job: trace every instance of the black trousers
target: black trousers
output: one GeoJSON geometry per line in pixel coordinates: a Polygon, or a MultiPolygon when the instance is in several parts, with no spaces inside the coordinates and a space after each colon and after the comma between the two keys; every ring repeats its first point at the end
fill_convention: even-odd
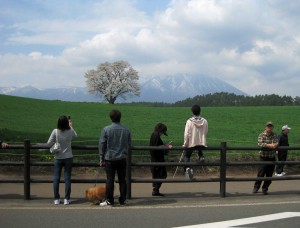
{"type": "Polygon", "coordinates": [[[110,202],[112,204],[114,204],[114,188],[115,176],[116,172],[117,172],[119,184],[119,189],[120,193],[119,202],[124,202],[126,199],[127,188],[126,177],[126,159],[122,159],[124,160],[110,161],[106,160],[105,162],[106,176],[107,174],[106,185],[106,200],[110,202]]]}
{"type": "MultiPolygon", "coordinates": [[[[278,161],[286,161],[287,159],[287,151],[278,151],[278,161]]],[[[277,174],[281,174],[283,171],[284,166],[283,164],[281,165],[277,165],[276,168],[276,172],[277,174]]]]}
{"type": "MultiPolygon", "coordinates": [[[[184,154],[184,162],[190,162],[190,160],[191,156],[194,151],[197,151],[197,153],[200,160],[200,157],[204,156],[203,151],[204,146],[194,146],[196,147],[185,148],[183,152],[184,154]]],[[[187,171],[185,170],[189,167],[184,166],[184,171],[187,171]]]]}
{"type": "MultiPolygon", "coordinates": [[[[152,177],[154,179],[166,179],[167,177],[167,172],[166,167],[151,167],[152,177]]],[[[153,190],[157,192],[159,192],[160,186],[161,188],[162,183],[158,182],[153,182],[152,187],[153,185],[153,190]]]]}
{"type": "MultiPolygon", "coordinates": [[[[272,177],[275,167],[275,165],[261,165],[259,168],[258,172],[257,177],[264,177],[264,176],[268,177],[272,177]]],[[[264,190],[268,191],[268,189],[272,181],[270,180],[266,180],[263,185],[262,188],[262,190],[264,190]]],[[[259,189],[262,183],[262,181],[256,181],[254,185],[255,190],[256,189],[259,189]]],[[[268,158],[260,157],[260,160],[263,161],[275,161],[275,157],[273,158],[268,158]]]]}

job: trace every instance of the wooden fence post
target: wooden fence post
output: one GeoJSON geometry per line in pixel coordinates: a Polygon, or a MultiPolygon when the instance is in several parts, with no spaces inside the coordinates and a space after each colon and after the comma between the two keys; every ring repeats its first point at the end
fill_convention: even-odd
{"type": "Polygon", "coordinates": [[[220,159],[221,163],[220,170],[220,196],[222,197],[226,197],[226,161],[226,151],[227,143],[225,142],[221,142],[221,150],[220,159]]]}
{"type": "Polygon", "coordinates": [[[26,200],[30,200],[30,140],[24,140],[24,199],[26,200]]]}
{"type": "Polygon", "coordinates": [[[131,179],[132,179],[131,166],[132,154],[131,149],[129,149],[127,157],[126,177],[127,187],[127,199],[131,199],[132,195],[131,196],[132,192],[131,189],[132,185],[131,187],[132,182],[131,179]]]}

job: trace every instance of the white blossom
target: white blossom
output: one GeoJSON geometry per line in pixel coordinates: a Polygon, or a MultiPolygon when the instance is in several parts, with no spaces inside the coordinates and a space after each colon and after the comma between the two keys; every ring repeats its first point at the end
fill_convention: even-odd
{"type": "Polygon", "coordinates": [[[118,61],[113,63],[107,63],[99,64],[96,70],[93,69],[86,72],[85,74],[86,82],[88,89],[88,93],[93,93],[98,95],[111,104],[114,104],[118,97],[126,99],[126,96],[140,96],[140,87],[137,82],[139,78],[138,72],[131,67],[127,62],[123,61],[118,61]]]}

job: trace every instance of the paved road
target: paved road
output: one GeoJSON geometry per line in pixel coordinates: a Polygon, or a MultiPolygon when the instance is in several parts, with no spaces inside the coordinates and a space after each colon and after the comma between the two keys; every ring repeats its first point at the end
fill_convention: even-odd
{"type": "MultiPolygon", "coordinates": [[[[163,197],[151,197],[151,184],[133,184],[132,194],[133,198],[129,201],[129,205],[125,207],[117,207],[101,208],[97,206],[91,206],[84,198],[84,190],[93,184],[72,184],[72,204],[67,206],[61,205],[57,206],[53,205],[51,184],[31,184],[31,200],[27,201],[23,200],[23,184],[0,184],[0,227],[7,227],[55,227],[64,225],[64,227],[144,227],[176,227],[198,225],[192,227],[228,227],[232,226],[245,227],[298,227],[300,220],[299,214],[300,210],[300,196],[299,181],[274,181],[271,186],[269,195],[251,194],[253,182],[228,182],[227,187],[227,198],[221,198],[219,194],[219,183],[173,183],[163,184],[161,191],[167,195],[163,197]],[[227,224],[222,221],[228,220],[227,224]],[[209,223],[223,222],[216,224],[209,223]],[[202,226],[198,224],[206,224],[202,226]]],[[[65,190],[61,184],[61,193],[65,190]]]]}

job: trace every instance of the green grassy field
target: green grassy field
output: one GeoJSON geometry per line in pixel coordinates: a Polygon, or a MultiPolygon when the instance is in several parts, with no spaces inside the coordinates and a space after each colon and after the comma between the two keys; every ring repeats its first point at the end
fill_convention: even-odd
{"type": "MultiPolygon", "coordinates": [[[[2,138],[9,142],[15,142],[22,143],[25,138],[29,139],[34,143],[46,142],[51,132],[56,126],[58,116],[64,114],[72,116],[73,126],[78,133],[78,137],[75,143],[92,144],[96,144],[102,128],[111,123],[108,114],[111,109],[119,109],[122,113],[122,123],[132,131],[133,145],[140,146],[148,145],[149,137],[153,130],[155,124],[159,122],[165,123],[168,127],[168,137],[162,137],[165,142],[172,140],[174,145],[178,146],[182,145],[184,126],[187,118],[191,116],[190,108],[174,107],[150,107],[118,104],[112,105],[100,103],[69,102],[40,100],[0,95],[0,133],[2,138]]],[[[208,143],[209,146],[218,146],[221,141],[226,141],[229,146],[256,146],[258,134],[263,131],[265,121],[273,121],[275,125],[275,132],[279,134],[282,125],[288,124],[292,129],[289,135],[290,144],[296,146],[300,146],[300,124],[298,119],[300,115],[300,106],[287,106],[289,107],[278,106],[274,107],[202,107],[202,111],[201,115],[207,119],[209,124],[208,143]]]]}
{"type": "MultiPolygon", "coordinates": [[[[156,123],[161,122],[165,123],[168,127],[168,136],[161,137],[165,143],[172,140],[174,146],[181,146],[183,142],[183,134],[185,122],[191,115],[190,107],[150,107],[134,105],[126,105],[118,104],[112,105],[100,103],[69,102],[40,100],[0,95],[0,135],[2,139],[9,143],[23,143],[24,139],[30,139],[32,143],[46,143],[51,133],[56,126],[58,117],[63,114],[72,116],[73,126],[78,134],[78,137],[73,144],[78,144],[93,145],[97,144],[102,128],[111,123],[108,114],[111,109],[119,109],[122,113],[122,123],[132,131],[133,146],[148,146],[150,136],[156,123]]],[[[289,135],[290,146],[300,146],[300,128],[298,118],[300,111],[300,106],[286,107],[275,106],[277,107],[202,107],[202,111],[201,115],[207,119],[209,124],[208,142],[208,146],[219,146],[222,141],[227,142],[227,146],[257,146],[257,140],[258,134],[264,130],[264,123],[268,121],[273,121],[275,125],[275,132],[280,133],[282,125],[287,124],[292,128],[289,135]]],[[[250,160],[257,159],[258,155],[257,151],[228,151],[228,160],[250,160]]],[[[81,151],[74,151],[76,161],[98,161],[98,153],[95,151],[81,151]]],[[[48,150],[43,151],[32,150],[32,158],[41,161],[52,161],[53,157],[48,150]]],[[[7,152],[3,153],[1,159],[17,160],[22,159],[22,150],[12,151],[8,150],[7,152]]],[[[134,151],[133,161],[149,161],[149,155],[147,151],[134,151]]],[[[219,160],[219,151],[205,151],[207,161],[219,160]]],[[[175,161],[179,159],[181,151],[172,151],[169,155],[169,161],[175,161]]],[[[299,160],[299,152],[295,150],[289,151],[289,159],[294,160],[299,160]]],[[[195,153],[193,159],[197,159],[195,153]]]]}

